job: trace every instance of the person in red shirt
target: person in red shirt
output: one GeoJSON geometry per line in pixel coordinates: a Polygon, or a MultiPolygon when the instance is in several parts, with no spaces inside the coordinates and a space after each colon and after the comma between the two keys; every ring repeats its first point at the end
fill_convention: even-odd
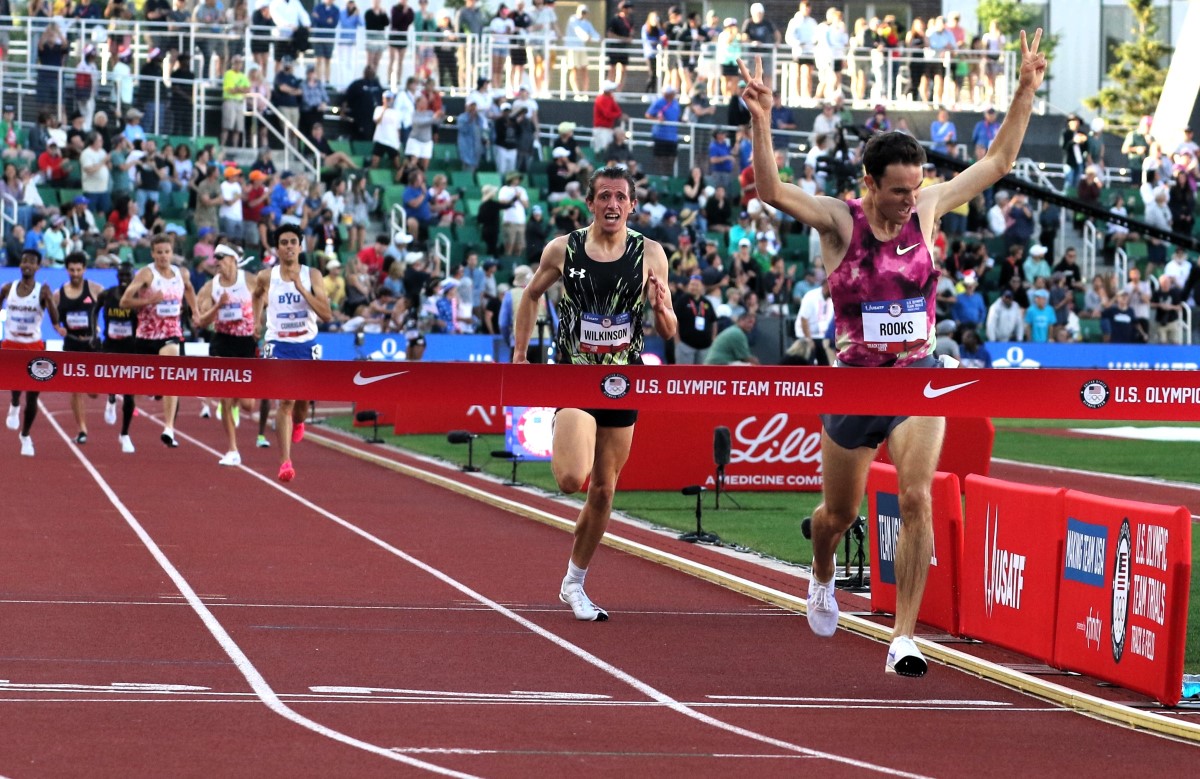
{"type": "Polygon", "coordinates": [[[245,248],[260,247],[268,244],[267,235],[267,226],[263,223],[262,216],[269,199],[269,192],[265,185],[269,177],[265,172],[258,170],[252,170],[249,175],[250,184],[243,195],[243,240],[245,248]]]}
{"type": "Polygon", "coordinates": [[[358,260],[367,271],[375,278],[377,283],[382,283],[384,276],[384,265],[388,239],[387,235],[381,234],[376,237],[376,243],[363,249],[357,255],[358,260]]]}
{"type": "Polygon", "coordinates": [[[740,204],[744,207],[748,205],[750,201],[757,198],[754,167],[751,165],[742,170],[739,176],[739,182],[741,190],[741,195],[740,204]]]}
{"type": "Polygon", "coordinates": [[[592,147],[595,151],[602,152],[613,142],[615,126],[624,118],[624,114],[614,95],[617,85],[615,81],[606,80],[601,83],[601,92],[594,104],[593,113],[593,128],[592,147]]]}
{"type": "Polygon", "coordinates": [[[66,179],[67,173],[64,167],[65,160],[60,149],[56,143],[49,141],[46,150],[39,155],[37,164],[39,170],[48,179],[52,181],[61,181],[66,179]]]}

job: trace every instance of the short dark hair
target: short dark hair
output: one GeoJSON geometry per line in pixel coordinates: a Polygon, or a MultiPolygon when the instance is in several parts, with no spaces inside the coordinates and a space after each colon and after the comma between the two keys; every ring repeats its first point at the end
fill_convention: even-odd
{"type": "Polygon", "coordinates": [[[22,262],[27,257],[32,257],[40,264],[43,256],[39,250],[32,248],[27,248],[22,250],[21,257],[22,262]]]}
{"type": "Polygon", "coordinates": [[[300,242],[302,247],[304,243],[304,235],[299,225],[291,223],[285,223],[275,230],[272,239],[274,247],[278,247],[279,241],[283,234],[288,233],[295,235],[300,242]]]}
{"type": "Polygon", "coordinates": [[[628,169],[622,166],[611,166],[596,169],[589,179],[585,200],[589,202],[595,198],[597,184],[601,179],[616,180],[624,180],[628,186],[628,193],[632,201],[636,199],[636,183],[628,169]]]}
{"type": "Polygon", "coordinates": [[[864,171],[877,182],[883,177],[888,166],[892,164],[912,165],[918,167],[924,166],[926,159],[925,151],[914,138],[906,134],[893,131],[875,135],[868,141],[863,156],[864,171]]]}
{"type": "Polygon", "coordinates": [[[75,251],[67,255],[64,260],[64,266],[68,266],[74,264],[82,265],[86,268],[88,261],[88,257],[83,251],[75,251]]]}

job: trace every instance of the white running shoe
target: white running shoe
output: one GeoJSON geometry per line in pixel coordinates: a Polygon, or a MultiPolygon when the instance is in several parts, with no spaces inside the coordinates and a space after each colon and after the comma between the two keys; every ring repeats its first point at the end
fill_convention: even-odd
{"type": "Polygon", "coordinates": [[[119,438],[122,453],[135,453],[135,448],[129,435],[120,435],[119,438]]]}
{"type": "Polygon", "coordinates": [[[907,636],[899,636],[892,641],[889,649],[885,671],[908,677],[923,677],[927,671],[928,666],[926,661],[913,639],[907,636]]]}
{"type": "Polygon", "coordinates": [[[7,429],[12,430],[18,430],[20,427],[20,405],[10,405],[7,413],[6,424],[7,429]]]}
{"type": "Polygon", "coordinates": [[[570,583],[564,580],[560,588],[560,600],[571,607],[576,619],[582,621],[605,621],[609,618],[607,612],[594,604],[588,597],[584,591],[582,584],[576,583],[570,583]]]}
{"type": "MultiPolygon", "coordinates": [[[[839,614],[839,606],[836,599],[835,576],[825,583],[819,582],[814,573],[810,581],[807,603],[807,619],[811,630],[817,635],[823,637],[831,637],[835,632],[837,627],[839,614]]],[[[836,557],[833,565],[836,570],[836,557]]]]}
{"type": "Polygon", "coordinates": [[[226,466],[240,466],[242,462],[239,451],[231,451],[219,460],[219,465],[226,466]]]}
{"type": "Polygon", "coordinates": [[[104,420],[106,424],[115,425],[117,418],[117,404],[115,399],[106,402],[104,413],[104,420]]]}
{"type": "MultiPolygon", "coordinates": [[[[209,405],[206,402],[202,407],[199,413],[199,416],[206,419],[211,417],[212,415],[209,405]]],[[[220,419],[220,411],[218,405],[218,419],[220,419]]]]}
{"type": "Polygon", "coordinates": [[[31,457],[35,456],[35,452],[31,436],[19,436],[21,448],[21,455],[24,456],[31,457]]]}

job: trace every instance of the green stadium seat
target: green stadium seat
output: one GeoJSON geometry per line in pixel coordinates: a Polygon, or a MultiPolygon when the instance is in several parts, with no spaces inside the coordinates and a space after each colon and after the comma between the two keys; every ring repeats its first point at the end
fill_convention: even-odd
{"type": "Polygon", "coordinates": [[[353,157],[353,149],[350,141],[338,139],[329,142],[330,148],[335,152],[340,152],[353,157]]]}
{"type": "Polygon", "coordinates": [[[57,207],[60,203],[60,194],[58,189],[44,185],[36,186],[36,188],[42,200],[46,207],[57,207]]]}
{"type": "Polygon", "coordinates": [[[384,187],[389,186],[394,184],[395,171],[383,168],[376,168],[368,170],[368,178],[370,185],[375,186],[384,187]]]}
{"type": "Polygon", "coordinates": [[[1103,342],[1103,335],[1099,319],[1079,318],[1082,340],[1085,342],[1103,342]]]}
{"type": "Polygon", "coordinates": [[[502,175],[496,172],[476,171],[476,182],[481,187],[491,185],[498,187],[502,186],[502,175]]]}
{"type": "Polygon", "coordinates": [[[369,159],[374,145],[372,141],[352,141],[351,143],[353,151],[353,155],[357,157],[369,159]]]}

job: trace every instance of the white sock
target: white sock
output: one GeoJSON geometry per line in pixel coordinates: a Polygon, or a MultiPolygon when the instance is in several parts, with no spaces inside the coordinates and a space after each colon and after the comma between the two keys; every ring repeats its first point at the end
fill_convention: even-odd
{"type": "Polygon", "coordinates": [[[571,561],[569,561],[567,573],[565,579],[565,583],[576,583],[582,586],[586,577],[587,569],[578,567],[571,561]]]}
{"type": "Polygon", "coordinates": [[[174,431],[173,427],[164,427],[163,434],[173,438],[174,436],[174,431]]]}

